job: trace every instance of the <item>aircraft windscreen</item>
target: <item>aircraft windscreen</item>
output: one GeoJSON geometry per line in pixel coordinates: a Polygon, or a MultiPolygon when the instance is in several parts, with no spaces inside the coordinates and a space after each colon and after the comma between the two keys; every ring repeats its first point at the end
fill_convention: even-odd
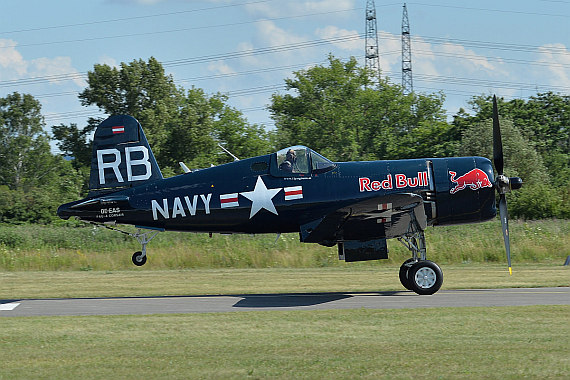
{"type": "Polygon", "coordinates": [[[326,158],[317,153],[313,151],[311,151],[311,156],[312,168],[313,172],[318,173],[320,173],[325,172],[334,168],[335,164],[326,158]]]}
{"type": "Polygon", "coordinates": [[[286,173],[302,173],[306,174],[309,173],[308,154],[308,148],[301,146],[295,146],[283,149],[277,152],[277,163],[280,171],[286,173]]]}

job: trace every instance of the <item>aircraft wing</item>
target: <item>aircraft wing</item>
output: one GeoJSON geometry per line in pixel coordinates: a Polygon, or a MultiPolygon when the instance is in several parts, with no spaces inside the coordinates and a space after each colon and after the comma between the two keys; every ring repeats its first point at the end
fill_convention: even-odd
{"type": "Polygon", "coordinates": [[[301,226],[301,241],[306,242],[315,242],[331,246],[340,240],[368,240],[382,238],[392,238],[404,235],[408,231],[412,217],[412,210],[422,230],[427,227],[427,220],[421,196],[411,193],[402,193],[379,196],[344,206],[318,219],[312,221],[301,226]]]}

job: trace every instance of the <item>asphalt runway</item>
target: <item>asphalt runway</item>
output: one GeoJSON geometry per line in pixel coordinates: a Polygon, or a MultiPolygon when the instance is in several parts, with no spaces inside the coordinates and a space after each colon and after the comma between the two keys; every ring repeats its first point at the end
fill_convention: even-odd
{"type": "Polygon", "coordinates": [[[197,296],[134,297],[120,298],[31,299],[17,300],[0,300],[0,317],[45,316],[127,315],[186,313],[208,313],[265,310],[305,310],[350,309],[366,308],[371,309],[386,309],[456,307],[522,306],[527,305],[570,305],[570,286],[556,288],[526,288],[463,290],[442,290],[431,296],[420,296],[410,291],[357,293],[308,293],[286,294],[254,294],[217,296],[213,295],[197,296]]]}

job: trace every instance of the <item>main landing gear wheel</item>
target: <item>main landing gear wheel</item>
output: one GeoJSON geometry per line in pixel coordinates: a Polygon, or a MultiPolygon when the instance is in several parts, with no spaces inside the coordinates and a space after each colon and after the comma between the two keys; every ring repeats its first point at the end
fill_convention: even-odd
{"type": "Polygon", "coordinates": [[[141,251],[136,251],[132,256],[132,262],[137,266],[141,266],[145,264],[147,260],[147,256],[141,251]]]}
{"type": "Polygon", "coordinates": [[[410,289],[420,295],[431,295],[439,290],[443,282],[443,274],[438,265],[431,261],[423,260],[412,265],[412,266],[408,271],[408,278],[410,289]]]}
{"type": "Polygon", "coordinates": [[[412,258],[410,258],[404,262],[400,268],[399,273],[399,278],[401,283],[406,289],[411,290],[412,290],[410,282],[408,278],[408,274],[409,270],[413,264],[417,261],[412,258]]]}

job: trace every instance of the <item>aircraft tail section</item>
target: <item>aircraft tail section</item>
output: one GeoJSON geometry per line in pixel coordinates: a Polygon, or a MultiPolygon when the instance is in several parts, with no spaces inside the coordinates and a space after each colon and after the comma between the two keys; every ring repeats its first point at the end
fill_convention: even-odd
{"type": "Polygon", "coordinates": [[[154,181],[162,179],[163,177],[141,126],[135,118],[127,115],[114,115],[103,121],[97,128],[94,135],[89,187],[89,196],[94,196],[116,191],[154,181]]]}

